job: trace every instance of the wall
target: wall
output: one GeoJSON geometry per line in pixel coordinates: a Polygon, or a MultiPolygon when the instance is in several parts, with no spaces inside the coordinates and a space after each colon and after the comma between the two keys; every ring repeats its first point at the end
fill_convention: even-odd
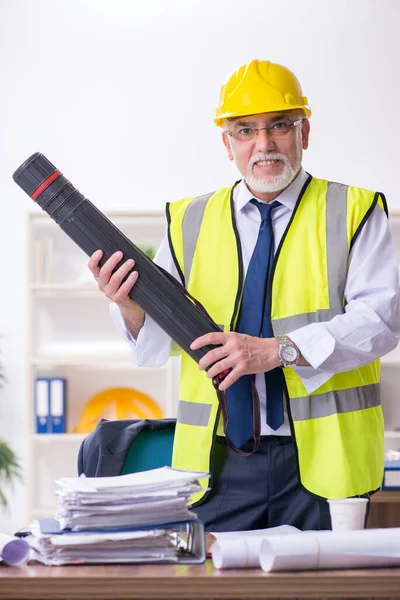
{"type": "MultiPolygon", "coordinates": [[[[298,75],[313,110],[311,144],[303,164],[313,174],[386,192],[391,210],[400,210],[400,197],[396,183],[400,125],[397,102],[400,97],[398,70],[400,54],[400,3],[396,0],[290,0],[153,0],[141,3],[133,0],[0,0],[0,193],[2,210],[0,220],[0,253],[2,280],[0,323],[2,357],[9,382],[0,393],[0,435],[9,439],[23,460],[26,456],[25,375],[26,341],[26,213],[33,205],[12,181],[12,173],[30,154],[39,150],[49,157],[101,209],[160,210],[166,202],[188,195],[200,194],[234,181],[238,174],[225,157],[219,134],[212,121],[220,85],[227,74],[252,58],[264,58],[287,65],[298,75]]],[[[0,531],[12,531],[25,524],[23,485],[9,495],[13,505],[9,514],[0,516],[0,531]]]]}

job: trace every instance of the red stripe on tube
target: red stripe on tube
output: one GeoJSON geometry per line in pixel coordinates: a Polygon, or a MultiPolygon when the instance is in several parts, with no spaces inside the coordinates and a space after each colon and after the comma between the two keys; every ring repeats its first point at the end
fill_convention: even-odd
{"type": "Polygon", "coordinates": [[[56,179],[63,174],[58,170],[57,170],[51,174],[34,192],[31,196],[32,200],[36,200],[45,189],[56,179]]]}

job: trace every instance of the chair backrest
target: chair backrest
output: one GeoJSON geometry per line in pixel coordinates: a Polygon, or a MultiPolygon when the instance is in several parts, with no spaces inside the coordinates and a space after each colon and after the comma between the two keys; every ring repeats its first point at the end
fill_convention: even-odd
{"type": "Polygon", "coordinates": [[[95,430],[89,434],[81,444],[77,459],[78,475],[84,474],[88,477],[98,477],[113,476],[146,470],[171,465],[173,444],[176,419],[166,418],[164,419],[142,420],[123,420],[111,421],[103,420],[99,422],[95,430]]]}
{"type": "Polygon", "coordinates": [[[174,436],[174,427],[167,429],[144,429],[132,442],[127,453],[123,467],[120,475],[136,472],[138,472],[165,466],[170,466],[172,461],[172,452],[174,436]]]}

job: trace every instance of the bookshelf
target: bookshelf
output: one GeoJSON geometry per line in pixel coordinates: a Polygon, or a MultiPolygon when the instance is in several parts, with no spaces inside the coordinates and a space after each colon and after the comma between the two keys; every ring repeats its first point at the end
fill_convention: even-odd
{"type": "MultiPolygon", "coordinates": [[[[80,421],[84,406],[95,395],[112,388],[132,388],[146,395],[156,402],[165,417],[175,417],[178,393],[179,358],[173,357],[160,369],[137,367],[133,365],[128,346],[115,327],[109,312],[109,300],[99,291],[87,266],[88,258],[44,212],[35,212],[28,215],[29,254],[28,259],[28,339],[27,349],[29,435],[28,460],[26,475],[28,506],[28,522],[40,517],[53,516],[56,507],[54,480],[60,477],[76,476],[79,446],[88,433],[74,433],[74,429],[80,421]],[[35,380],[39,378],[62,378],[66,380],[66,406],[65,429],[64,433],[37,433],[35,405],[35,380]]],[[[158,248],[166,229],[165,216],[161,213],[106,212],[107,217],[128,237],[137,245],[149,252],[158,248]]],[[[105,418],[116,418],[111,404],[105,418]]],[[[133,413],[129,418],[140,418],[133,413]]],[[[151,411],[145,416],[152,417],[151,411]]]]}

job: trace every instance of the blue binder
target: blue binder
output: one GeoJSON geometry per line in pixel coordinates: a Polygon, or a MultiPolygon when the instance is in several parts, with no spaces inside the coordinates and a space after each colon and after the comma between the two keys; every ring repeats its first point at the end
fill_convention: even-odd
{"type": "MultiPolygon", "coordinates": [[[[144,527],[138,527],[117,529],[97,530],[86,530],[75,532],[68,529],[61,529],[58,520],[50,518],[46,519],[41,519],[38,521],[41,534],[54,536],[59,535],[66,539],[73,540],[74,536],[86,534],[94,534],[116,532],[135,532],[148,529],[164,529],[166,533],[175,533],[177,537],[177,547],[181,549],[177,556],[173,558],[169,557],[157,560],[158,564],[162,563],[185,564],[201,564],[205,562],[206,558],[206,547],[204,523],[198,519],[194,520],[175,523],[160,524],[144,527]]],[[[54,549],[54,545],[46,555],[42,557],[44,564],[50,565],[63,563],[53,563],[51,554],[54,549]]],[[[131,563],[144,564],[150,562],[155,565],[155,561],[150,559],[150,555],[146,558],[145,556],[139,561],[133,557],[131,563]]],[[[105,554],[103,564],[112,563],[113,561],[107,559],[107,554],[105,554]]],[[[82,559],[83,563],[90,563],[91,561],[82,559]]],[[[37,555],[41,553],[41,549],[37,549],[37,555]]],[[[129,559],[123,561],[129,564],[129,559]]],[[[67,559],[64,564],[69,564],[67,559]]]]}
{"type": "Polygon", "coordinates": [[[63,378],[49,378],[50,402],[50,433],[65,433],[66,429],[66,380],[63,378]]]}
{"type": "Polygon", "coordinates": [[[50,429],[50,420],[49,416],[50,412],[50,391],[48,378],[36,378],[35,385],[35,403],[36,425],[36,432],[39,434],[49,433],[50,429]]]}
{"type": "Polygon", "coordinates": [[[385,460],[384,473],[384,477],[382,487],[383,490],[400,490],[400,460],[393,461],[385,460]]]}

